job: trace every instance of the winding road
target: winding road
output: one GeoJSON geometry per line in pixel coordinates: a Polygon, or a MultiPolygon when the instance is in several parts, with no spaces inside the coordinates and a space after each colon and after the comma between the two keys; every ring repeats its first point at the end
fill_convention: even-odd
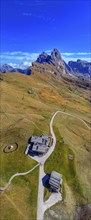
{"type": "Polygon", "coordinates": [[[8,188],[12,181],[16,176],[20,176],[29,174],[31,172],[39,166],[39,178],[38,193],[37,210],[37,220],[43,220],[44,212],[53,205],[57,203],[57,202],[62,200],[61,194],[60,192],[56,193],[52,193],[48,200],[44,202],[44,188],[42,183],[42,179],[44,176],[45,175],[44,170],[44,164],[45,162],[49,157],[54,150],[54,149],[56,145],[56,138],[55,134],[53,130],[53,123],[55,116],[59,113],[72,117],[76,118],[76,119],[81,121],[90,131],[91,129],[87,123],[82,119],[71,114],[64,112],[60,111],[56,111],[58,112],[55,112],[51,119],[50,124],[50,132],[52,136],[53,140],[53,143],[51,147],[50,147],[48,152],[43,157],[39,157],[35,156],[36,157],[30,157],[33,159],[37,161],[39,163],[30,170],[26,172],[21,173],[17,173],[13,175],[10,179],[8,183],[5,187],[0,187],[0,190],[4,191],[5,190],[8,188]]]}
{"type": "Polygon", "coordinates": [[[76,118],[76,119],[81,121],[90,131],[91,129],[83,119],[80,119],[80,118],[68,113],[60,111],[58,111],[54,113],[50,122],[50,132],[52,136],[53,140],[53,143],[49,150],[46,154],[46,155],[41,158],[35,157],[37,158],[33,158],[36,159],[39,163],[40,161],[40,165],[39,170],[40,168],[39,175],[39,179],[38,194],[37,211],[37,220],[43,220],[44,212],[53,205],[57,203],[57,202],[62,200],[62,198],[60,192],[58,193],[52,193],[52,194],[49,199],[45,202],[44,201],[44,188],[42,183],[42,179],[45,174],[44,171],[44,164],[45,162],[49,157],[54,150],[54,149],[56,145],[56,138],[55,134],[53,130],[53,123],[55,116],[59,113],[69,116],[76,118]]]}

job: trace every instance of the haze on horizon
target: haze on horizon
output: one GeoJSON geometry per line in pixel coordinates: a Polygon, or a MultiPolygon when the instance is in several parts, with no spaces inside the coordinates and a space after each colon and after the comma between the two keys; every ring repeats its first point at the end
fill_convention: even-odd
{"type": "Polygon", "coordinates": [[[70,60],[82,59],[85,60],[90,61],[90,54],[91,56],[90,49],[90,0],[79,0],[78,2],[75,0],[33,0],[29,1],[21,0],[1,0],[1,60],[1,65],[6,63],[17,66],[18,65],[30,65],[38,56],[42,51],[44,51],[50,54],[53,49],[56,48],[60,51],[63,58],[67,63],[70,60]]]}

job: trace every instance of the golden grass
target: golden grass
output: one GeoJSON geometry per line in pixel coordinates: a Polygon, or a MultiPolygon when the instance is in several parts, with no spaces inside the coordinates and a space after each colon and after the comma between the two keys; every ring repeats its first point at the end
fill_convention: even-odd
{"type": "MultiPolygon", "coordinates": [[[[89,101],[90,95],[90,91],[79,88],[75,85],[62,78],[57,79],[55,75],[52,75],[46,72],[38,72],[38,68],[33,69],[33,75],[29,76],[24,75],[19,73],[7,73],[2,75],[3,81],[1,82],[1,115],[0,119],[1,121],[1,125],[0,129],[1,131],[0,156],[1,162],[0,173],[1,171],[0,182],[2,186],[6,185],[11,175],[17,172],[22,172],[32,168],[36,163],[36,162],[24,154],[27,144],[28,139],[31,135],[35,134],[50,133],[49,128],[50,120],[53,114],[57,110],[62,110],[82,118],[88,123],[90,123],[90,105],[89,101]],[[3,148],[7,145],[12,143],[17,142],[19,146],[18,150],[14,153],[9,154],[7,155],[3,153],[3,148]],[[28,94],[28,89],[33,87],[33,94],[28,94]]],[[[1,192],[1,220],[7,220],[36,219],[37,196],[38,182],[38,167],[33,173],[28,175],[24,177],[18,177],[14,180],[9,188],[5,193],[1,192]]],[[[59,130],[66,144],[68,144],[74,153],[76,162],[76,171],[83,189],[84,189],[84,193],[85,201],[86,202],[91,200],[90,187],[90,156],[89,152],[90,148],[90,136],[89,132],[85,126],[79,121],[63,115],[58,115],[55,120],[54,125],[59,128],[59,130]]],[[[65,200],[67,204],[65,210],[68,212],[70,206],[72,211],[78,199],[73,194],[71,187],[68,186],[67,182],[65,182],[65,189],[66,195],[65,200]]],[[[61,203],[57,208],[62,208],[61,203]]]]}

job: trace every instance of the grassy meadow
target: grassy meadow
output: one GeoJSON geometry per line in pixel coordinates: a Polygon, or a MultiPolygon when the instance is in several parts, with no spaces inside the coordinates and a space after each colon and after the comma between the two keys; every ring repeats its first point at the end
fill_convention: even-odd
{"type": "MultiPolygon", "coordinates": [[[[47,72],[43,73],[37,72],[36,67],[31,76],[24,75],[19,73],[10,73],[2,74],[3,81],[0,82],[1,96],[1,108],[0,117],[1,125],[0,129],[1,133],[0,150],[0,186],[5,186],[8,182],[10,177],[15,173],[27,171],[37,164],[36,162],[24,154],[28,143],[28,140],[33,134],[38,135],[45,133],[50,134],[49,125],[53,113],[59,110],[69,113],[81,118],[86,121],[89,126],[91,124],[90,115],[90,97],[91,93],[89,89],[80,88],[75,84],[66,80],[65,77],[58,78],[54,75],[47,72]],[[14,152],[6,154],[2,150],[8,145],[13,143],[18,142],[18,149],[14,152]],[[28,90],[32,88],[32,94],[28,94],[28,90]]],[[[90,185],[91,187],[90,154],[91,150],[90,145],[90,132],[82,122],[74,118],[62,114],[58,114],[54,121],[54,129],[57,139],[57,144],[55,150],[45,164],[45,172],[48,173],[55,169],[63,175],[63,184],[62,189],[63,199],[65,206],[59,203],[54,206],[57,210],[61,209],[71,215],[73,212],[77,204],[84,204],[91,203],[91,198],[90,185]],[[73,159],[72,161],[68,159],[69,154],[73,154],[73,159]]],[[[36,168],[33,172],[25,176],[15,178],[6,192],[0,192],[1,209],[0,207],[1,215],[1,220],[22,220],[20,219],[29,220],[36,220],[37,201],[38,181],[39,168],[36,168]]],[[[45,197],[48,197],[47,192],[45,192],[45,197]]]]}

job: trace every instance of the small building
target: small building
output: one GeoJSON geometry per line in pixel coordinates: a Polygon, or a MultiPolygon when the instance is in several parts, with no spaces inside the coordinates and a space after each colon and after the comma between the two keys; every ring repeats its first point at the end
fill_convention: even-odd
{"type": "Polygon", "coordinates": [[[44,144],[48,146],[49,146],[51,141],[51,137],[45,134],[44,135],[38,136],[32,136],[30,140],[30,143],[35,143],[44,144]]]}
{"type": "Polygon", "coordinates": [[[42,143],[47,144],[45,145],[50,146],[51,140],[52,138],[50,136],[46,135],[42,135],[42,143]]]}
{"type": "Polygon", "coordinates": [[[46,145],[34,144],[32,148],[32,152],[38,152],[43,154],[47,152],[49,149],[46,145]]]}
{"type": "Polygon", "coordinates": [[[58,192],[60,188],[60,184],[62,183],[62,175],[55,171],[52,171],[51,175],[50,176],[49,182],[50,186],[50,190],[56,192],[58,192]]]}
{"type": "Polygon", "coordinates": [[[31,139],[31,143],[37,143],[42,144],[42,137],[38,136],[32,136],[31,139]]]}
{"type": "Polygon", "coordinates": [[[47,153],[47,152],[49,149],[51,142],[52,138],[49,136],[45,134],[40,135],[42,136],[32,136],[28,141],[29,144],[25,152],[25,154],[27,154],[31,156],[42,156],[47,153]]]}

